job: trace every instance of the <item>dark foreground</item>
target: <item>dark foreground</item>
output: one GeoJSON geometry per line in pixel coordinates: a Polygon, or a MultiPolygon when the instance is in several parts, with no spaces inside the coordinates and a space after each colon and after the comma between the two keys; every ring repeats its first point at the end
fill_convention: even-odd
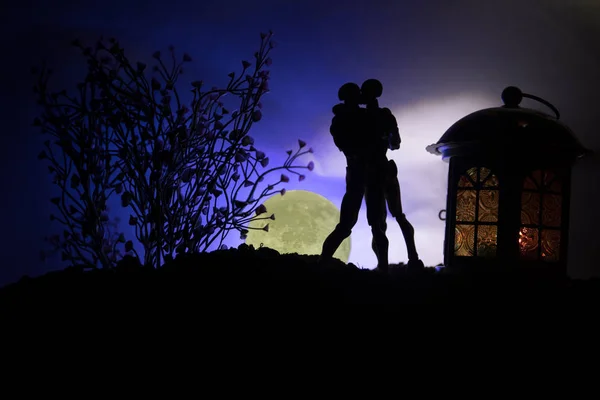
{"type": "Polygon", "coordinates": [[[537,304],[542,305],[581,305],[600,304],[600,280],[578,281],[538,273],[502,273],[496,272],[460,273],[439,272],[432,268],[409,272],[400,265],[387,277],[375,271],[362,270],[335,260],[325,265],[317,263],[317,256],[281,255],[270,249],[255,250],[240,246],[240,248],[180,257],[160,269],[142,268],[130,259],[114,270],[86,270],[74,267],[35,278],[26,278],[0,289],[0,309],[6,311],[27,308],[65,307],[79,309],[100,306],[167,304],[180,306],[237,305],[266,305],[342,303],[365,304],[468,304],[472,306],[537,304]]]}

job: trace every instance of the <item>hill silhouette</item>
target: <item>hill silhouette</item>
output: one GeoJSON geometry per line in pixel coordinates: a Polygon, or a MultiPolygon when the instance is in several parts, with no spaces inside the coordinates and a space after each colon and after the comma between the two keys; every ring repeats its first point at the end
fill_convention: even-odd
{"type": "Polygon", "coordinates": [[[552,305],[600,303],[600,279],[581,281],[534,271],[473,271],[457,273],[431,268],[414,271],[407,270],[403,264],[392,266],[390,275],[384,275],[376,271],[361,269],[335,259],[324,264],[318,262],[318,256],[291,254],[280,254],[275,250],[242,245],[236,248],[205,253],[181,255],[158,269],[142,267],[134,258],[128,257],[122,260],[116,269],[87,270],[82,267],[72,267],[34,278],[25,277],[0,289],[0,307],[6,311],[60,307],[64,311],[79,312],[82,308],[132,305],[149,306],[155,304],[189,307],[200,305],[238,305],[261,304],[265,305],[346,303],[355,304],[446,304],[508,305],[529,304],[552,305]]]}

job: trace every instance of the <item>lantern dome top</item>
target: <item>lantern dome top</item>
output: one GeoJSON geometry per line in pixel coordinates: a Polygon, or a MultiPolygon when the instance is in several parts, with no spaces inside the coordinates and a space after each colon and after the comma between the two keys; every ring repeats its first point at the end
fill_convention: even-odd
{"type": "Polygon", "coordinates": [[[452,125],[443,135],[438,142],[427,147],[427,151],[435,155],[442,155],[445,159],[449,156],[458,154],[457,150],[468,148],[472,151],[478,151],[482,149],[503,150],[518,150],[542,153],[549,150],[554,154],[559,153],[576,158],[581,157],[589,152],[578,140],[569,127],[559,121],[560,115],[557,109],[553,105],[538,97],[524,93],[518,88],[512,86],[504,89],[502,93],[503,106],[479,110],[464,117],[452,125]],[[519,106],[524,97],[536,100],[544,104],[554,112],[555,117],[533,109],[523,108],[519,106]]]}

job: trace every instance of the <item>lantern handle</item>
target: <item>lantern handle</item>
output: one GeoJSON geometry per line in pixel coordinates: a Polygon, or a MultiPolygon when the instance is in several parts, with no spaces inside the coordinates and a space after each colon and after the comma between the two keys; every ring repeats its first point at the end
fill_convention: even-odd
{"type": "Polygon", "coordinates": [[[443,221],[447,220],[446,219],[446,211],[447,210],[443,209],[441,210],[440,210],[438,214],[438,218],[443,221]],[[444,217],[442,217],[442,214],[444,214],[444,217]]]}
{"type": "Polygon", "coordinates": [[[559,118],[560,120],[560,114],[557,108],[549,102],[537,96],[525,93],[522,93],[522,96],[528,98],[535,100],[545,105],[549,108],[555,113],[557,121],[559,118]]]}
{"type": "Polygon", "coordinates": [[[560,119],[560,114],[557,108],[549,102],[537,96],[531,94],[523,93],[518,87],[514,86],[507,86],[503,91],[501,97],[506,107],[513,108],[518,108],[521,101],[524,97],[532,99],[537,101],[545,105],[552,110],[555,114],[557,120],[560,119]]]}

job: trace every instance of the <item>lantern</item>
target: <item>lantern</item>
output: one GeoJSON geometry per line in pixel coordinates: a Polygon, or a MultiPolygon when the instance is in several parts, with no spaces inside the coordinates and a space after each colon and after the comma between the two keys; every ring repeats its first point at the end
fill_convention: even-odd
{"type": "Polygon", "coordinates": [[[438,142],[427,147],[430,153],[441,156],[449,165],[444,252],[444,263],[446,268],[480,268],[484,266],[511,268],[540,267],[565,273],[567,259],[571,168],[575,161],[589,152],[579,142],[568,127],[559,121],[559,112],[553,105],[538,97],[524,93],[516,87],[507,87],[502,93],[503,106],[477,111],[463,118],[450,127],[438,142]],[[541,102],[554,112],[555,116],[519,106],[524,97],[541,102]]]}

